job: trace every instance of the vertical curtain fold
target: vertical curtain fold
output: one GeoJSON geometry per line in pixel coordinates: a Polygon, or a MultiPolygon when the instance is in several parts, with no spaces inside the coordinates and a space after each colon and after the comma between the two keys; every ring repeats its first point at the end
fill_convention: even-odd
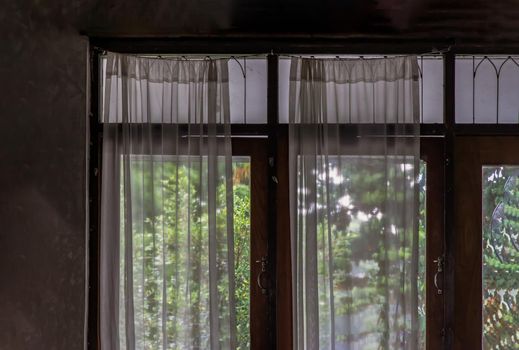
{"type": "Polygon", "coordinates": [[[234,272],[234,245],[232,173],[232,156],[227,59],[193,60],[157,59],[109,53],[106,61],[105,96],[102,109],[103,139],[101,202],[100,271],[100,340],[102,349],[219,349],[236,348],[236,330],[234,272]]]}
{"type": "Polygon", "coordinates": [[[418,189],[416,184],[419,168],[418,64],[415,57],[396,57],[380,59],[318,59],[292,58],[290,74],[289,144],[293,285],[293,327],[294,349],[417,349],[419,336],[417,300],[418,238],[418,189]]]}

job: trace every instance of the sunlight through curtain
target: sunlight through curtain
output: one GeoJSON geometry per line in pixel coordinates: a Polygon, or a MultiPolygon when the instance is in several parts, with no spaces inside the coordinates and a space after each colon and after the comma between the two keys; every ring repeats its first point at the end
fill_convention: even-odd
{"type": "Polygon", "coordinates": [[[418,272],[418,188],[415,184],[419,169],[419,130],[418,65],[415,57],[394,57],[375,59],[333,59],[293,58],[291,62],[289,122],[291,222],[292,248],[293,339],[295,349],[417,349],[419,336],[417,276],[418,272]]]}
{"type": "Polygon", "coordinates": [[[102,112],[103,133],[100,258],[100,339],[102,349],[227,349],[236,347],[236,318],[235,311],[232,161],[227,60],[202,59],[198,60],[149,58],[109,53],[106,60],[102,112]]]}

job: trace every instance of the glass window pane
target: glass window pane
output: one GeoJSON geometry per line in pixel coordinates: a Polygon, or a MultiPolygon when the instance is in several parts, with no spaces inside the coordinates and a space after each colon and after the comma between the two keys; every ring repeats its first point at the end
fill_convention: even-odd
{"type": "Polygon", "coordinates": [[[443,123],[443,92],[444,86],[443,81],[444,77],[443,70],[443,58],[440,56],[421,56],[418,60],[421,70],[420,89],[421,111],[421,123],[443,123]]]}
{"type": "Polygon", "coordinates": [[[456,56],[455,73],[456,123],[519,123],[519,101],[518,97],[519,91],[519,61],[518,57],[500,56],[456,56]]]}
{"type": "Polygon", "coordinates": [[[231,123],[258,124],[267,124],[267,62],[265,58],[239,58],[229,60],[229,84],[231,123]],[[246,73],[244,79],[244,71],[246,73]]]}
{"type": "MultiPolygon", "coordinates": [[[[134,282],[135,317],[138,330],[137,339],[141,344],[147,344],[154,349],[162,346],[162,318],[165,313],[166,341],[168,348],[183,348],[189,344],[204,348],[208,346],[209,332],[209,311],[208,248],[207,157],[139,156],[135,155],[130,158],[130,177],[125,180],[121,171],[121,213],[120,274],[125,277],[125,241],[124,226],[126,222],[124,213],[126,192],[131,194],[132,230],[132,259],[134,282]]],[[[235,273],[235,293],[238,349],[250,349],[250,197],[250,157],[233,157],[233,210],[235,273]]],[[[224,161],[219,161],[216,206],[217,239],[219,243],[216,252],[219,271],[217,285],[222,304],[226,303],[228,286],[226,238],[227,232],[225,173],[224,161]]],[[[119,317],[120,329],[125,329],[125,305],[121,302],[119,317]]],[[[125,301],[125,283],[120,283],[120,300],[125,301]]],[[[228,317],[227,310],[222,310],[222,317],[228,317]]],[[[225,331],[221,331],[221,337],[228,337],[225,331]]],[[[121,335],[122,346],[126,339],[121,335]]]]}
{"type": "Polygon", "coordinates": [[[290,70],[291,62],[289,58],[284,58],[280,57],[279,62],[278,77],[279,75],[278,88],[279,92],[278,96],[279,100],[278,104],[279,108],[279,123],[289,123],[289,94],[290,74],[290,70]]]}
{"type": "Polygon", "coordinates": [[[233,157],[233,193],[234,197],[233,210],[234,228],[235,274],[237,332],[238,350],[250,349],[250,282],[251,278],[250,273],[250,222],[251,194],[250,189],[251,183],[250,162],[250,158],[246,157],[233,157]]]}
{"type": "Polygon", "coordinates": [[[519,166],[484,166],[482,170],[482,199],[483,239],[482,243],[483,259],[483,349],[518,349],[519,339],[519,300],[518,296],[519,288],[519,166]]]}
{"type": "Polygon", "coordinates": [[[426,274],[426,217],[427,213],[426,202],[426,189],[427,191],[426,183],[427,165],[425,161],[420,161],[420,170],[418,178],[419,192],[419,236],[418,281],[418,311],[420,332],[419,341],[419,349],[426,349],[426,279],[427,281],[426,274]]]}
{"type": "MultiPolygon", "coordinates": [[[[410,315],[417,312],[418,318],[420,348],[425,349],[426,247],[425,207],[426,195],[426,164],[421,161],[418,179],[419,193],[418,276],[406,275],[405,282],[400,280],[400,269],[411,261],[411,247],[402,248],[402,238],[411,239],[409,220],[411,216],[394,221],[390,217],[403,198],[410,193],[405,181],[399,181],[388,187],[395,192],[388,198],[393,198],[395,203],[386,202],[384,190],[393,177],[400,178],[412,173],[413,165],[396,159],[393,167],[389,166],[393,175],[386,173],[387,165],[383,157],[369,156],[329,156],[327,168],[323,157],[309,158],[300,156],[298,168],[302,172],[302,163],[316,161],[316,170],[298,178],[298,218],[301,231],[306,234],[303,245],[308,244],[308,236],[315,234],[317,254],[317,272],[319,307],[319,343],[322,348],[328,347],[333,326],[336,349],[375,349],[383,344],[384,322],[388,321],[386,312],[391,312],[390,323],[385,325],[394,333],[400,327],[405,328],[410,320],[410,315]],[[409,298],[412,283],[417,283],[418,299],[418,310],[407,310],[404,318],[402,313],[409,298]],[[393,272],[386,275],[387,268],[393,272]],[[331,263],[329,252],[333,252],[331,263]],[[402,257],[409,253],[409,259],[402,257]]],[[[301,267],[301,276],[309,279],[310,273],[305,262],[301,267]]]]}

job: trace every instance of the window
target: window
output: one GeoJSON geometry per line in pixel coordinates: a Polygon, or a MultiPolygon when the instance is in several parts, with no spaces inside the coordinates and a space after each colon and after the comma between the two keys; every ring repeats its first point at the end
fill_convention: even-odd
{"type": "MultiPolygon", "coordinates": [[[[207,175],[208,158],[189,156],[134,156],[130,159],[130,184],[126,184],[121,171],[121,202],[129,201],[126,195],[131,192],[133,213],[132,228],[133,291],[141,302],[134,305],[135,318],[143,318],[141,334],[138,338],[145,348],[158,349],[163,343],[161,327],[167,327],[165,343],[172,348],[185,346],[187,336],[200,344],[192,343],[194,347],[208,348],[209,310],[204,309],[210,294],[208,275],[203,270],[209,253],[206,247],[204,229],[208,224],[208,203],[203,198],[208,189],[204,183],[197,180],[207,175]],[[183,323],[189,320],[198,325],[187,334],[183,323]],[[179,317],[179,314],[192,314],[195,319],[179,317]],[[132,192],[125,190],[125,186],[131,186],[132,192]],[[153,201],[162,203],[153,205],[153,201]]],[[[239,349],[250,349],[250,260],[251,234],[251,202],[250,198],[251,170],[250,157],[235,156],[232,161],[234,237],[235,288],[237,335],[237,345],[239,349]]],[[[217,236],[225,235],[225,184],[220,180],[217,186],[217,206],[223,210],[217,211],[217,236]]],[[[216,285],[220,288],[228,288],[229,281],[223,267],[216,285]]],[[[120,218],[122,250],[126,247],[124,231],[125,219],[124,213],[120,218]]],[[[218,265],[225,263],[226,250],[220,249],[216,258],[218,265]]],[[[124,275],[124,259],[128,256],[123,250],[120,255],[120,275],[124,275]]],[[[119,284],[120,300],[124,300],[126,284],[119,284]]],[[[224,169],[223,162],[219,162],[219,179],[224,169]]],[[[121,328],[125,330],[125,318],[120,316],[121,328]]],[[[125,306],[120,304],[122,316],[125,306]]]]}
{"type": "MultiPolygon", "coordinates": [[[[425,348],[426,318],[426,229],[425,225],[426,195],[426,162],[421,162],[418,180],[420,203],[418,229],[419,255],[414,257],[410,251],[404,251],[401,235],[397,235],[397,231],[409,230],[407,219],[391,224],[391,234],[382,239],[381,233],[387,221],[388,211],[395,209],[382,193],[387,189],[394,191],[389,198],[405,197],[405,191],[412,191],[404,181],[394,181],[412,173],[413,163],[409,163],[404,157],[393,157],[389,169],[396,171],[393,175],[387,176],[388,166],[384,157],[375,155],[343,155],[317,158],[316,186],[312,189],[312,183],[299,185],[298,197],[305,197],[316,191],[316,205],[302,198],[298,202],[300,215],[304,217],[309,210],[317,210],[317,271],[320,325],[319,334],[322,338],[319,343],[321,349],[330,347],[328,336],[329,332],[327,318],[334,317],[336,347],[340,349],[375,348],[380,345],[381,311],[385,306],[385,293],[398,293],[400,281],[382,274],[385,269],[396,270],[402,264],[407,264],[410,270],[412,258],[419,258],[417,282],[418,292],[419,342],[420,348],[425,348]],[[333,310],[330,306],[329,294],[333,294],[333,310]],[[386,187],[386,181],[398,186],[386,187]],[[332,210],[326,210],[328,203],[332,203],[332,210]],[[333,283],[329,283],[330,275],[333,275],[333,283]],[[401,260],[407,254],[407,261],[401,260]],[[332,181],[326,182],[328,176],[332,181]],[[328,166],[324,164],[327,158],[328,166]]],[[[390,298],[389,309],[396,309],[406,306],[399,304],[400,298],[390,298]]],[[[313,156],[300,156],[299,162],[311,162],[313,156]]],[[[303,225],[312,225],[308,218],[303,225]]],[[[397,318],[397,313],[390,311],[397,318]]]]}
{"type": "MultiPolygon", "coordinates": [[[[419,239],[418,312],[420,319],[420,348],[439,349],[450,345],[455,349],[509,349],[517,342],[517,246],[514,218],[517,168],[519,161],[511,150],[519,148],[516,138],[519,134],[517,106],[517,67],[515,56],[451,55],[419,55],[420,81],[421,158],[419,184],[419,239]],[[480,136],[510,134],[499,137],[480,136]]],[[[237,341],[240,349],[292,348],[292,284],[288,176],[288,115],[289,55],[243,56],[229,59],[229,82],[231,126],[233,150],[233,216],[235,235],[237,341]]],[[[149,328],[143,339],[151,350],[164,340],[156,335],[162,324],[154,296],[163,293],[168,295],[166,311],[185,306],[177,285],[168,285],[163,291],[155,281],[188,272],[186,257],[174,248],[177,244],[187,244],[187,236],[172,234],[189,230],[166,231],[164,236],[153,233],[155,225],[202,225],[204,215],[193,215],[185,196],[196,196],[197,189],[185,184],[205,171],[189,165],[193,160],[189,154],[161,152],[149,155],[137,152],[132,155],[132,182],[142,197],[143,207],[132,209],[141,220],[133,230],[136,234],[134,259],[139,260],[140,277],[148,276],[137,293],[142,293],[143,305],[135,311],[146,320],[149,328]],[[181,208],[179,220],[167,212],[151,212],[146,203],[163,200],[181,208]],[[166,185],[160,190],[144,191],[146,177],[162,177],[166,185]]],[[[360,234],[364,226],[377,225],[378,205],[364,202],[363,180],[377,173],[364,174],[352,164],[372,155],[333,155],[329,160],[336,171],[337,186],[347,186],[346,194],[334,199],[338,204],[333,235],[336,259],[341,259],[373,241],[360,234]],[[349,166],[337,167],[339,161],[349,166]]],[[[368,334],[357,334],[354,327],[361,322],[376,326],[377,316],[372,311],[376,289],[372,276],[377,267],[377,257],[359,254],[348,271],[337,270],[334,288],[338,291],[336,315],[340,320],[341,329],[351,328],[350,336],[337,343],[338,348],[375,339],[368,334]],[[343,307],[356,308],[355,316],[350,320],[341,313],[343,307]],[[352,282],[347,286],[340,281],[352,282]]],[[[100,179],[103,127],[94,117],[91,126],[91,234],[89,345],[96,349],[99,333],[99,316],[103,311],[99,299],[99,256],[102,243],[98,240],[100,179]]],[[[94,76],[92,86],[93,104],[103,116],[104,101],[102,80],[94,76]]],[[[174,344],[180,330],[174,322],[169,322],[166,341],[174,344]]],[[[103,55],[96,51],[94,69],[105,69],[103,55]]],[[[190,244],[195,244],[197,237],[192,235],[190,244]]],[[[149,130],[140,128],[137,133],[149,130]]]]}

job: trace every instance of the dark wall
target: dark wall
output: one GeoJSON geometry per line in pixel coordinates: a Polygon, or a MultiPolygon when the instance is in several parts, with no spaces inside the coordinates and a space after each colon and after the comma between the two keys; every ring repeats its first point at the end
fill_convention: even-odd
{"type": "Polygon", "coordinates": [[[359,37],[409,37],[435,39],[454,38],[462,42],[473,42],[481,44],[517,42],[519,30],[517,5],[511,0],[496,2],[469,1],[365,0],[325,0],[319,1],[297,0],[146,0],[65,0],[53,1],[21,0],[0,2],[0,271],[0,349],[80,349],[84,347],[86,238],[86,199],[87,68],[88,38],[79,35],[79,31],[112,36],[125,35],[142,36],[270,34],[274,33],[286,35],[331,34],[359,37]]]}
{"type": "Polygon", "coordinates": [[[85,269],[85,127],[87,40],[77,35],[71,28],[57,27],[51,23],[51,14],[34,14],[31,8],[19,8],[13,2],[0,6],[0,154],[0,349],[81,349],[83,341],[85,269]]]}

